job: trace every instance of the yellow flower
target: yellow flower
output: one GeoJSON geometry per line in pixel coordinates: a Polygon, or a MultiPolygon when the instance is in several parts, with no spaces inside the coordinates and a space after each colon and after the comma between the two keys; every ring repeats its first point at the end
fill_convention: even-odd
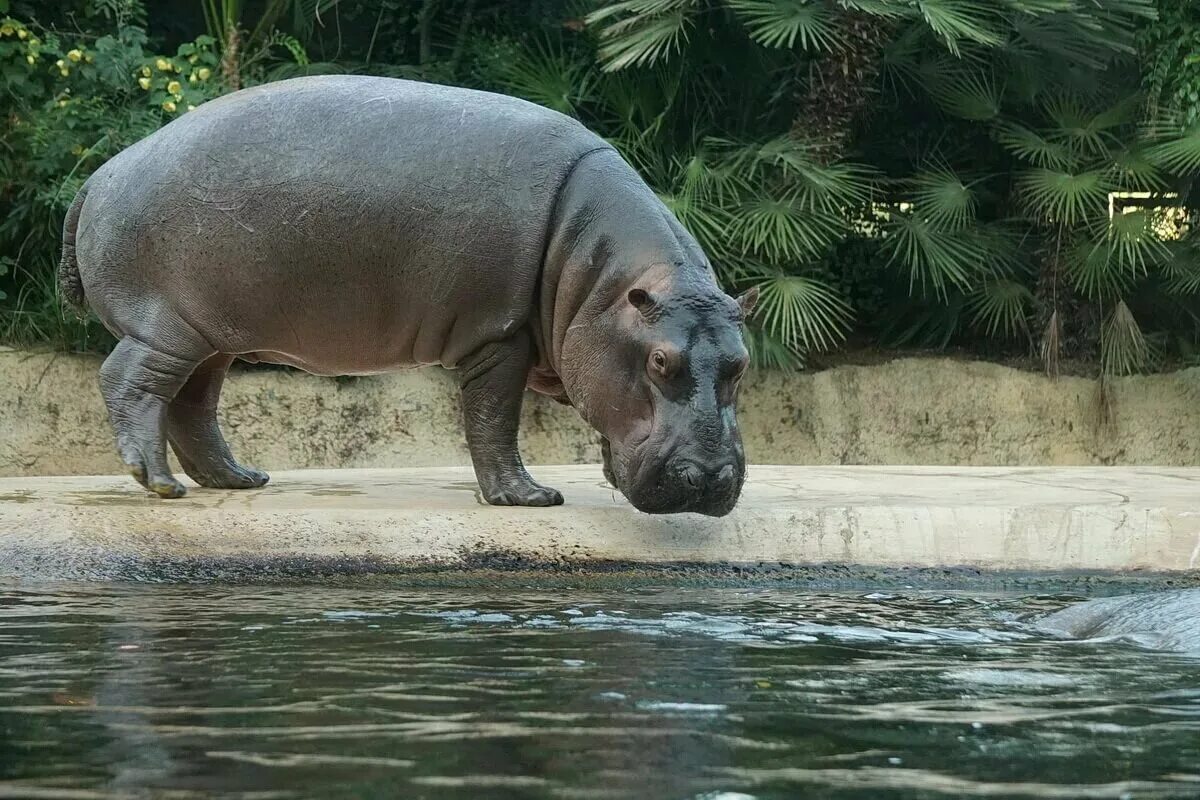
{"type": "Polygon", "coordinates": [[[173,80],[168,83],[166,88],[168,93],[176,94],[180,93],[182,88],[180,82],[177,80],[173,80]]]}
{"type": "Polygon", "coordinates": [[[84,57],[86,63],[91,63],[94,61],[94,57],[91,53],[87,53],[84,57]]]}
{"type": "Polygon", "coordinates": [[[41,44],[40,39],[34,37],[29,39],[28,44],[32,47],[36,47],[41,44]]]}
{"type": "Polygon", "coordinates": [[[176,103],[170,100],[162,102],[162,108],[168,112],[172,113],[176,111],[176,103]]]}
{"type": "Polygon", "coordinates": [[[71,151],[73,155],[80,156],[84,154],[85,150],[81,145],[78,144],[73,147],[71,151]]]}
{"type": "Polygon", "coordinates": [[[11,36],[15,30],[11,24],[0,25],[0,36],[11,36]]]}
{"type": "Polygon", "coordinates": [[[152,72],[149,66],[144,66],[141,71],[142,76],[148,78],[152,76],[152,72]]]}
{"type": "Polygon", "coordinates": [[[184,96],[180,93],[176,93],[171,95],[176,102],[182,101],[183,97],[184,96]]]}
{"type": "Polygon", "coordinates": [[[64,77],[68,77],[70,73],[70,70],[64,67],[59,70],[61,76],[64,77]]]}
{"type": "Polygon", "coordinates": [[[17,31],[18,38],[22,40],[26,39],[29,35],[27,30],[21,29],[17,31]]]}
{"type": "Polygon", "coordinates": [[[194,84],[198,82],[198,75],[194,70],[188,77],[189,82],[194,84]]]}
{"type": "Polygon", "coordinates": [[[156,67],[161,71],[172,71],[172,66],[170,62],[163,58],[158,58],[156,61],[156,67]]]}
{"type": "Polygon", "coordinates": [[[83,56],[82,52],[78,49],[71,49],[67,54],[68,59],[73,62],[79,62],[83,56]]]}
{"type": "Polygon", "coordinates": [[[151,87],[151,82],[149,78],[144,77],[139,79],[138,83],[143,90],[149,90],[151,87]]]}
{"type": "Polygon", "coordinates": [[[58,107],[63,108],[67,107],[68,103],[68,99],[61,99],[57,102],[58,107]]]}
{"type": "Polygon", "coordinates": [[[186,106],[186,111],[191,111],[195,109],[195,105],[190,104],[186,106]]]}
{"type": "Polygon", "coordinates": [[[27,55],[26,59],[29,64],[32,65],[36,63],[37,59],[36,55],[31,54],[27,55]]]}
{"type": "Polygon", "coordinates": [[[188,57],[188,61],[190,64],[194,64],[197,62],[198,56],[194,54],[188,57]]]}
{"type": "Polygon", "coordinates": [[[60,69],[64,68],[66,65],[64,60],[63,59],[59,59],[55,62],[55,66],[59,68],[60,69]]]}
{"type": "Polygon", "coordinates": [[[199,69],[198,73],[199,80],[204,81],[208,79],[211,75],[211,70],[206,67],[199,69]]]}

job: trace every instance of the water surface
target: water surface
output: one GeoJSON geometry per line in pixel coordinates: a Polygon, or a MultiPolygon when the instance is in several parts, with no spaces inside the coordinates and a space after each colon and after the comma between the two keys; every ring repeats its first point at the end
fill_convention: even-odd
{"type": "Polygon", "coordinates": [[[1031,631],[1019,615],[1063,606],[1068,598],[934,593],[803,592],[720,589],[610,590],[401,590],[371,587],[0,586],[0,797],[643,798],[742,800],[749,798],[1200,798],[1200,661],[1117,642],[1065,642],[1031,631]]]}

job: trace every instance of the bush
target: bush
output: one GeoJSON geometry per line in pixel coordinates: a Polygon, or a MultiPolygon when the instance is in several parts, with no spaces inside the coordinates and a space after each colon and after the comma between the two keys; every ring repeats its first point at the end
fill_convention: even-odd
{"type": "Polygon", "coordinates": [[[87,34],[67,34],[48,26],[6,16],[0,23],[0,81],[11,101],[0,162],[0,188],[8,214],[0,223],[0,251],[5,252],[0,289],[7,297],[0,318],[0,341],[21,345],[49,344],[76,350],[104,350],[112,343],[105,331],[93,321],[78,321],[60,309],[53,275],[60,251],[62,220],[77,191],[92,172],[109,157],[222,91],[214,76],[217,61],[211,37],[201,36],[167,55],[148,49],[145,27],[121,16],[87,34]]]}

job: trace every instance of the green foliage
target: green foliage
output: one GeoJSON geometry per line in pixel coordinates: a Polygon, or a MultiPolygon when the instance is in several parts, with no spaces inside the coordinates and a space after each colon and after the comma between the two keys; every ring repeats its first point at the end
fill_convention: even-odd
{"type": "Polygon", "coordinates": [[[1183,126],[1192,126],[1200,121],[1200,6],[1192,0],[1158,0],[1158,19],[1155,24],[1147,26],[1140,37],[1144,67],[1144,83],[1149,93],[1149,104],[1153,112],[1181,113],[1183,126]]]}
{"type": "MultiPolygon", "coordinates": [[[[875,199],[868,210],[858,198],[827,204],[803,226],[795,203],[768,191],[740,208],[727,208],[724,238],[744,241],[752,254],[788,274],[803,276],[851,230],[861,230],[895,279],[877,276],[887,296],[876,326],[863,326],[885,342],[944,346],[957,339],[983,346],[1033,347],[1035,318],[1053,317],[1053,336],[1041,343],[1056,352],[1067,341],[1094,352],[1105,369],[1125,369],[1151,351],[1132,345],[1129,298],[1165,293],[1189,302],[1195,288],[1194,248],[1174,246],[1195,236],[1171,188],[1188,185],[1200,166],[1200,132],[1191,113],[1177,114],[1171,107],[1188,102],[1193,63],[1194,4],[1161,0],[1162,19],[1152,0],[1003,0],[915,0],[911,3],[799,0],[605,3],[589,20],[601,29],[599,56],[608,69],[699,63],[715,27],[740,27],[759,47],[791,50],[808,76],[820,74],[826,83],[809,87],[820,117],[820,98],[846,94],[822,62],[841,63],[848,85],[873,62],[879,71],[878,101],[857,109],[847,159],[858,161],[856,190],[875,199]],[[1120,310],[1110,325],[1087,327],[1088,313],[1057,314],[1062,298],[1120,310]],[[1150,60],[1147,82],[1159,107],[1150,120],[1139,119],[1144,106],[1135,52],[1150,60]]],[[[808,153],[821,153],[821,142],[803,138],[810,119],[791,119],[789,139],[803,141],[808,153]]],[[[763,334],[780,338],[784,329],[775,318],[762,317],[763,334]]],[[[826,170],[848,162],[818,160],[826,170]]],[[[695,68],[690,80],[703,80],[703,67],[695,68]]]]}
{"type": "Polygon", "coordinates": [[[746,337],[757,364],[779,368],[800,367],[809,352],[836,347],[849,335],[890,346],[966,346],[983,353],[1041,353],[1051,366],[1065,349],[1115,375],[1148,368],[1171,354],[1189,358],[1200,349],[1200,239],[1190,207],[1200,154],[1200,7],[1186,0],[536,0],[518,4],[495,0],[173,0],[148,8],[136,0],[78,0],[56,17],[17,1],[0,31],[0,75],[14,112],[0,152],[0,188],[10,213],[0,226],[0,339],[92,348],[105,346],[95,327],[80,327],[57,312],[51,279],[62,215],[77,187],[103,160],[193,105],[238,86],[302,74],[349,71],[461,84],[514,94],[578,118],[618,148],[704,247],[730,292],[757,285],[762,300],[746,337]]]}
{"type": "Polygon", "coordinates": [[[139,5],[115,1],[99,4],[93,33],[80,34],[10,17],[0,19],[0,79],[10,100],[10,114],[3,140],[5,156],[0,162],[0,188],[8,213],[0,223],[0,246],[8,272],[0,288],[8,297],[8,304],[0,307],[0,340],[25,344],[49,341],[74,347],[103,347],[108,338],[96,325],[67,320],[58,312],[52,275],[59,255],[62,217],[82,182],[102,161],[218,92],[211,75],[216,63],[211,40],[204,37],[179,45],[173,55],[159,55],[148,48],[145,30],[130,21],[140,19],[139,5]]]}

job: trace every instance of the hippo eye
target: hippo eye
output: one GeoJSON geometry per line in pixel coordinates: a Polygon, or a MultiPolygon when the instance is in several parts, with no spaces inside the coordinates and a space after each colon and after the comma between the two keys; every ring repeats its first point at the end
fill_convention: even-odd
{"type": "Polygon", "coordinates": [[[666,352],[660,349],[655,349],[650,356],[649,363],[652,370],[664,379],[670,379],[676,371],[676,362],[666,352]]]}

